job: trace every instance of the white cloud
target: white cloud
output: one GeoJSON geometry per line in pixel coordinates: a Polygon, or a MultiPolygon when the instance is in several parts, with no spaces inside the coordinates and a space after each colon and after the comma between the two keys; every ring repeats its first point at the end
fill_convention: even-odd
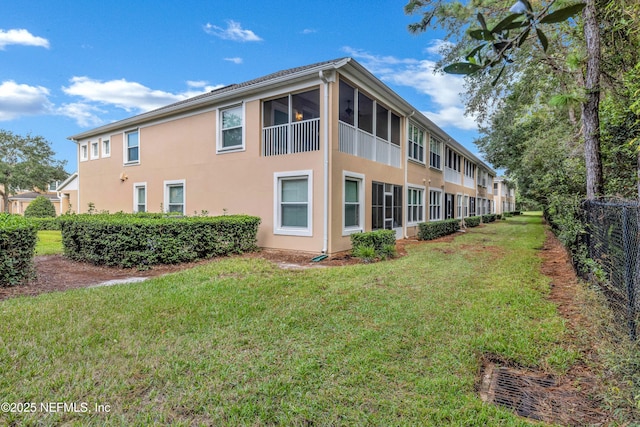
{"type": "Polygon", "coordinates": [[[204,31],[208,34],[214,35],[222,39],[243,42],[263,41],[263,40],[252,31],[243,29],[240,23],[230,20],[227,23],[227,28],[223,28],[207,23],[204,27],[204,31]]]}
{"type": "Polygon", "coordinates": [[[69,95],[82,97],[85,101],[114,105],[129,112],[137,110],[143,112],[155,109],[184,99],[189,96],[185,94],[174,94],[163,91],[151,89],[137,82],[130,82],[124,79],[117,80],[103,81],[95,80],[85,76],[80,77],[74,77],[70,79],[71,85],[68,87],[63,87],[63,92],[69,95]]]}
{"type": "MultiPolygon", "coordinates": [[[[346,47],[342,49],[363,64],[368,69],[375,74],[382,80],[390,84],[414,88],[418,92],[428,96],[435,105],[437,111],[427,111],[423,113],[441,127],[448,126],[466,130],[477,130],[477,125],[472,117],[465,116],[462,96],[464,81],[462,76],[439,73],[435,73],[435,62],[428,60],[420,60],[412,58],[398,58],[391,56],[384,56],[374,55],[361,50],[346,47]]],[[[429,51],[432,53],[439,50],[443,43],[432,45],[429,51]]]]}
{"type": "Polygon", "coordinates": [[[241,64],[243,63],[243,59],[239,57],[227,57],[229,58],[224,58],[225,61],[231,62],[235,64],[241,64]]]}
{"type": "Polygon", "coordinates": [[[465,130],[477,130],[478,126],[473,118],[464,115],[464,108],[458,107],[447,107],[439,110],[438,112],[422,111],[422,113],[439,126],[442,127],[454,127],[465,130]]]}
{"type": "Polygon", "coordinates": [[[104,121],[99,114],[104,114],[106,111],[88,103],[78,102],[80,103],[75,103],[65,104],[56,110],[58,114],[74,119],[80,127],[87,127],[98,126],[104,123],[104,121]]]}
{"type": "Polygon", "coordinates": [[[304,29],[301,33],[305,35],[310,34],[317,33],[317,31],[316,29],[306,28],[308,29],[304,29]]]}
{"type": "Polygon", "coordinates": [[[49,48],[49,41],[44,38],[35,36],[25,29],[11,29],[7,31],[0,29],[0,50],[4,50],[5,47],[9,45],[18,45],[33,46],[49,48]]]}
{"type": "Polygon", "coordinates": [[[29,115],[45,114],[51,111],[52,105],[48,98],[50,92],[47,88],[40,86],[31,86],[24,84],[19,84],[14,81],[10,80],[0,83],[0,121],[6,121],[29,115]]]}

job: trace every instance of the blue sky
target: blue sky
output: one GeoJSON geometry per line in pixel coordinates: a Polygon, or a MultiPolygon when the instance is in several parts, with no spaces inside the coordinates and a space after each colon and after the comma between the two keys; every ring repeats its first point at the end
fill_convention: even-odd
{"type": "Polygon", "coordinates": [[[404,15],[404,0],[348,1],[228,1],[214,0],[152,1],[148,0],[74,1],[39,1],[22,0],[3,3],[0,18],[0,128],[20,134],[42,135],[51,142],[58,158],[67,160],[67,171],[76,170],[76,146],[66,137],[103,124],[129,117],[224,85],[238,83],[281,70],[345,56],[353,57],[472,152],[478,153],[472,142],[477,135],[476,125],[471,118],[464,116],[464,106],[459,95],[463,85],[461,77],[433,74],[433,64],[438,58],[439,32],[410,35],[407,25],[418,20],[418,16],[404,15]]]}

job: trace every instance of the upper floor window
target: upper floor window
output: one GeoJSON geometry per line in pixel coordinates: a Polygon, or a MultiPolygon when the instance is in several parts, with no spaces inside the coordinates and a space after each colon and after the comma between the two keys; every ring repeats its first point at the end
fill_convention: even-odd
{"type": "Polygon", "coordinates": [[[139,133],[138,129],[133,131],[127,132],[125,134],[125,163],[139,163],[139,147],[140,149],[139,140],[139,133]]]}
{"type": "Polygon", "coordinates": [[[461,172],[461,157],[459,154],[448,147],[446,147],[445,166],[458,172],[461,172]]]}
{"type": "Polygon", "coordinates": [[[413,123],[410,123],[409,126],[408,148],[409,152],[409,158],[417,161],[423,163],[425,162],[424,156],[425,134],[425,130],[418,126],[413,123]]]}
{"type": "Polygon", "coordinates": [[[88,144],[86,143],[80,145],[80,161],[84,161],[88,160],[88,152],[89,154],[88,144]]]}
{"type": "Polygon", "coordinates": [[[464,174],[469,177],[474,178],[475,176],[476,165],[469,160],[465,159],[464,160],[464,174]]]}
{"type": "Polygon", "coordinates": [[[308,91],[292,94],[263,102],[263,156],[269,156],[320,150],[320,92],[318,88],[308,91]]]}
{"type": "Polygon", "coordinates": [[[225,109],[220,111],[221,134],[219,140],[218,151],[236,150],[244,148],[243,135],[243,108],[241,105],[225,109]]]}
{"type": "Polygon", "coordinates": [[[99,156],[99,145],[97,141],[93,142],[91,142],[91,159],[97,159],[99,156]]]}
{"type": "Polygon", "coordinates": [[[102,142],[102,157],[109,157],[110,155],[110,140],[108,139],[103,139],[102,142]]]}
{"type": "Polygon", "coordinates": [[[430,136],[430,166],[437,169],[441,169],[441,161],[442,147],[443,143],[438,139],[433,136],[430,136]]]}

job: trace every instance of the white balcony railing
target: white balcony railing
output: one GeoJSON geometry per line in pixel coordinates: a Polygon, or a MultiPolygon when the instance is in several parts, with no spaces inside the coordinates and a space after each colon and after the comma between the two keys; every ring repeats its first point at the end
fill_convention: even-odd
{"type": "Polygon", "coordinates": [[[475,188],[475,181],[473,177],[470,177],[466,175],[464,175],[464,181],[463,185],[468,188],[475,188]]]}
{"type": "Polygon", "coordinates": [[[339,122],[339,148],[341,152],[364,158],[381,163],[396,167],[401,167],[401,151],[400,147],[385,140],[372,135],[343,122],[339,122]]]}
{"type": "Polygon", "coordinates": [[[445,167],[445,181],[451,183],[457,184],[460,185],[461,183],[461,173],[456,171],[455,170],[448,167],[445,167]]]}
{"type": "Polygon", "coordinates": [[[262,152],[263,156],[271,156],[313,151],[320,150],[320,118],[316,119],[308,120],[263,128],[263,148],[262,152]]]}

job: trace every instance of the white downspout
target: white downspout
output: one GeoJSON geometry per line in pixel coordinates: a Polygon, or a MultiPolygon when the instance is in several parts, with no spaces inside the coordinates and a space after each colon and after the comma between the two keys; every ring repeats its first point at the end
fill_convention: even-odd
{"type": "Polygon", "coordinates": [[[324,119],[323,124],[323,143],[324,147],[323,172],[324,176],[323,181],[323,244],[322,253],[326,255],[328,250],[329,230],[329,118],[329,83],[335,82],[335,70],[323,70],[319,72],[319,76],[324,84],[324,102],[323,115],[324,119]]]}
{"type": "Polygon", "coordinates": [[[405,217],[403,221],[403,235],[405,239],[408,239],[407,227],[408,209],[408,163],[408,154],[409,146],[408,148],[409,126],[409,122],[411,118],[415,113],[413,109],[406,119],[405,132],[405,149],[403,154],[404,160],[404,196],[403,198],[405,201],[403,208],[404,215],[405,217]]]}

